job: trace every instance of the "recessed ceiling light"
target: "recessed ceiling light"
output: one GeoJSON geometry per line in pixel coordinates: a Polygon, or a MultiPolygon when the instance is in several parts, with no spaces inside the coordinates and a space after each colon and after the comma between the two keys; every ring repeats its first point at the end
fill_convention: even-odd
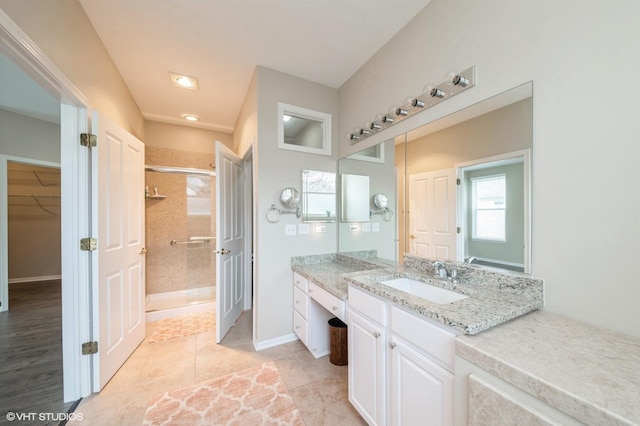
{"type": "Polygon", "coordinates": [[[177,87],[192,90],[198,90],[198,81],[196,77],[189,76],[175,73],[169,72],[170,78],[173,85],[177,87]]]}
{"type": "Polygon", "coordinates": [[[199,120],[200,119],[196,116],[191,114],[183,114],[182,117],[189,121],[194,122],[199,120]]]}

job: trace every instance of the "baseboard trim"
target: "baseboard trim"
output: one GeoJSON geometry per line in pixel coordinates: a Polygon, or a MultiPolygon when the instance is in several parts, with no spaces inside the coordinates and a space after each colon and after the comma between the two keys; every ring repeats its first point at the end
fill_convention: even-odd
{"type": "Polygon", "coordinates": [[[254,340],[253,344],[256,351],[262,350],[299,340],[298,336],[294,333],[289,334],[275,338],[262,341],[258,341],[254,340]]]}
{"type": "Polygon", "coordinates": [[[61,275],[52,275],[48,276],[29,277],[17,278],[12,278],[8,279],[8,283],[11,284],[20,283],[37,282],[42,281],[61,280],[61,275]]]}

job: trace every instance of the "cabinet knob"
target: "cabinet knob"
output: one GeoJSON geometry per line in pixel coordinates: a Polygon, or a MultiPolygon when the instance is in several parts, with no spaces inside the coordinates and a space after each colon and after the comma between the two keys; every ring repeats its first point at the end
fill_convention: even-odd
{"type": "Polygon", "coordinates": [[[301,327],[298,325],[294,328],[298,329],[301,327]]]}
{"type": "Polygon", "coordinates": [[[381,335],[380,333],[376,331],[376,332],[373,333],[373,335],[376,339],[380,337],[381,335]]]}
{"type": "Polygon", "coordinates": [[[396,343],[392,342],[390,342],[389,345],[390,349],[394,349],[396,347],[396,343]]]}
{"type": "Polygon", "coordinates": [[[308,292],[308,293],[312,293],[313,291],[313,289],[309,289],[308,292]]]}
{"type": "Polygon", "coordinates": [[[333,311],[335,311],[339,308],[337,306],[332,306],[333,311]]]}
{"type": "Polygon", "coordinates": [[[300,303],[300,300],[296,300],[295,303],[298,304],[300,303]]]}

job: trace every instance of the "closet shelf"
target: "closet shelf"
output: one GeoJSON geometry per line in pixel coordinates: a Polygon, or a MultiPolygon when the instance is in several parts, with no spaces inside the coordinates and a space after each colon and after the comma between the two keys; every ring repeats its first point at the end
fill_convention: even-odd
{"type": "Polygon", "coordinates": [[[166,199],[166,195],[149,195],[144,197],[147,199],[152,200],[162,200],[166,199]]]}

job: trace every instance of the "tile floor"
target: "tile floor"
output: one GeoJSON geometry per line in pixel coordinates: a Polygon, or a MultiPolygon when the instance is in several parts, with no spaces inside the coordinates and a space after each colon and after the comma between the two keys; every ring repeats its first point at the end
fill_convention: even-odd
{"type": "MultiPolygon", "coordinates": [[[[320,425],[362,425],[366,424],[347,400],[347,366],[332,366],[328,356],[315,359],[302,343],[298,341],[255,352],[252,342],[252,311],[245,311],[220,345],[215,344],[215,332],[211,332],[154,343],[143,342],[100,393],[83,400],[75,412],[83,415],[82,422],[68,422],[79,425],[141,425],[149,399],[168,390],[177,389],[271,361],[275,363],[307,426],[320,425]]],[[[147,323],[147,337],[153,332],[154,323],[147,323]]]]}

